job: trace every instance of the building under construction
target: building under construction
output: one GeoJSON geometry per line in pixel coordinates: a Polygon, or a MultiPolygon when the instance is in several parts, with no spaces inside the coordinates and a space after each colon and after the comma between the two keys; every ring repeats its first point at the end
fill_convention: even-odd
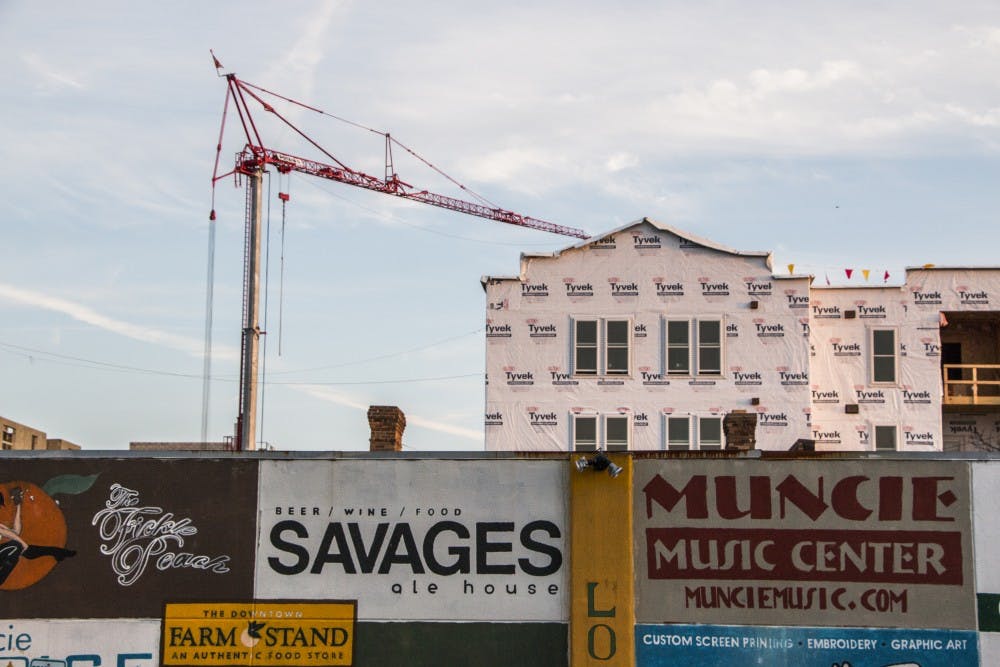
{"type": "Polygon", "coordinates": [[[792,443],[819,451],[995,451],[1000,449],[1000,268],[922,266],[908,269],[902,286],[880,284],[840,287],[816,284],[812,276],[773,270],[771,253],[735,250],[646,218],[550,254],[523,254],[517,275],[485,277],[487,373],[485,423],[487,450],[716,450],[726,448],[725,416],[742,413],[755,420],[756,448],[786,451],[792,443]]]}

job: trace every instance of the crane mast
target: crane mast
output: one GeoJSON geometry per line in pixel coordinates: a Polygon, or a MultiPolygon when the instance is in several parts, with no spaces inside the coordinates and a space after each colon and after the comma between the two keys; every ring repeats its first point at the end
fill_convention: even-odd
{"type": "MultiPolygon", "coordinates": [[[[234,450],[256,449],[258,364],[260,335],[260,293],[263,173],[270,164],[280,173],[297,172],[486,219],[567,236],[585,239],[589,235],[581,230],[544,221],[490,205],[468,201],[419,189],[401,180],[396,173],[392,161],[392,145],[394,141],[388,133],[384,133],[386,162],[385,178],[378,178],[350,168],[336,158],[261,98],[256,91],[264,92],[312,111],[329,115],[313,107],[299,103],[243,81],[233,73],[225,74],[227,91],[212,183],[231,176],[247,178],[246,216],[239,405],[234,450]],[[275,150],[264,145],[249,106],[250,99],[258,103],[264,111],[275,116],[329,159],[327,163],[275,150]],[[246,139],[245,148],[237,155],[234,168],[225,174],[217,174],[227,111],[231,101],[236,111],[246,139]]],[[[209,219],[215,220],[214,207],[209,219]]],[[[216,58],[216,68],[222,67],[216,58]]],[[[205,429],[205,418],[203,414],[203,433],[205,429]]]]}
{"type": "Polygon", "coordinates": [[[247,171],[247,220],[244,274],[240,384],[240,406],[237,421],[237,431],[236,450],[255,449],[257,388],[260,333],[260,283],[262,216],[262,195],[263,167],[247,171]]]}

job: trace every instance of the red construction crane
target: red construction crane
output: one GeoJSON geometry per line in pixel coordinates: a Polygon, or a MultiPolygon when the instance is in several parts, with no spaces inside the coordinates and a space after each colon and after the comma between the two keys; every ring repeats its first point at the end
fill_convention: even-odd
{"type": "MultiPolygon", "coordinates": [[[[458,183],[386,133],[364,128],[385,136],[385,178],[378,178],[349,167],[335,157],[262,98],[264,94],[311,111],[337,118],[314,107],[296,101],[242,80],[232,73],[222,75],[228,83],[212,181],[213,185],[221,179],[231,176],[247,178],[246,231],[243,306],[243,332],[241,346],[240,401],[233,449],[255,449],[259,329],[262,174],[269,164],[280,173],[298,172],[495,221],[583,239],[590,236],[582,230],[555,224],[496,207],[458,183]],[[419,189],[399,179],[393,164],[392,149],[395,144],[482,201],[476,203],[419,189]],[[249,105],[251,101],[258,103],[262,110],[274,116],[314,147],[334,164],[296,156],[265,146],[249,105]],[[237,155],[234,168],[223,174],[218,174],[226,117],[231,102],[234,106],[246,138],[245,148],[237,155]]],[[[206,343],[203,394],[202,439],[206,440],[211,348],[211,325],[214,224],[210,227],[209,289],[206,307],[206,343]]],[[[221,69],[222,65],[212,54],[216,68],[221,69]]],[[[209,219],[215,221],[214,206],[209,219]]]]}

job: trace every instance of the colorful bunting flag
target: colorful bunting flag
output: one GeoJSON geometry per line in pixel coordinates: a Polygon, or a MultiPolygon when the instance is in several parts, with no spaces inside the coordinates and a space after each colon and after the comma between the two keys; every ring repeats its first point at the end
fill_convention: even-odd
{"type": "Polygon", "coordinates": [[[863,269],[862,272],[863,275],[865,280],[868,281],[870,273],[870,269],[863,269]]]}
{"type": "Polygon", "coordinates": [[[795,265],[791,263],[787,266],[789,274],[794,274],[794,269],[795,265]]]}
{"type": "Polygon", "coordinates": [[[848,280],[850,280],[852,276],[853,272],[853,269],[849,268],[848,267],[845,271],[848,280]]]}

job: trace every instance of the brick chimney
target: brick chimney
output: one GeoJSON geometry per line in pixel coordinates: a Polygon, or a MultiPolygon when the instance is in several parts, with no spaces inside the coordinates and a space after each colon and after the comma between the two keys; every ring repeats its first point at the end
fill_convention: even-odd
{"type": "Polygon", "coordinates": [[[757,413],[748,413],[744,410],[734,410],[723,417],[723,424],[726,440],[726,449],[731,450],[745,451],[755,449],[756,440],[755,433],[757,422],[757,413]]]}
{"type": "Polygon", "coordinates": [[[402,451],[402,438],[406,423],[405,415],[397,406],[370,406],[367,414],[371,432],[370,443],[370,451],[402,451]]]}

